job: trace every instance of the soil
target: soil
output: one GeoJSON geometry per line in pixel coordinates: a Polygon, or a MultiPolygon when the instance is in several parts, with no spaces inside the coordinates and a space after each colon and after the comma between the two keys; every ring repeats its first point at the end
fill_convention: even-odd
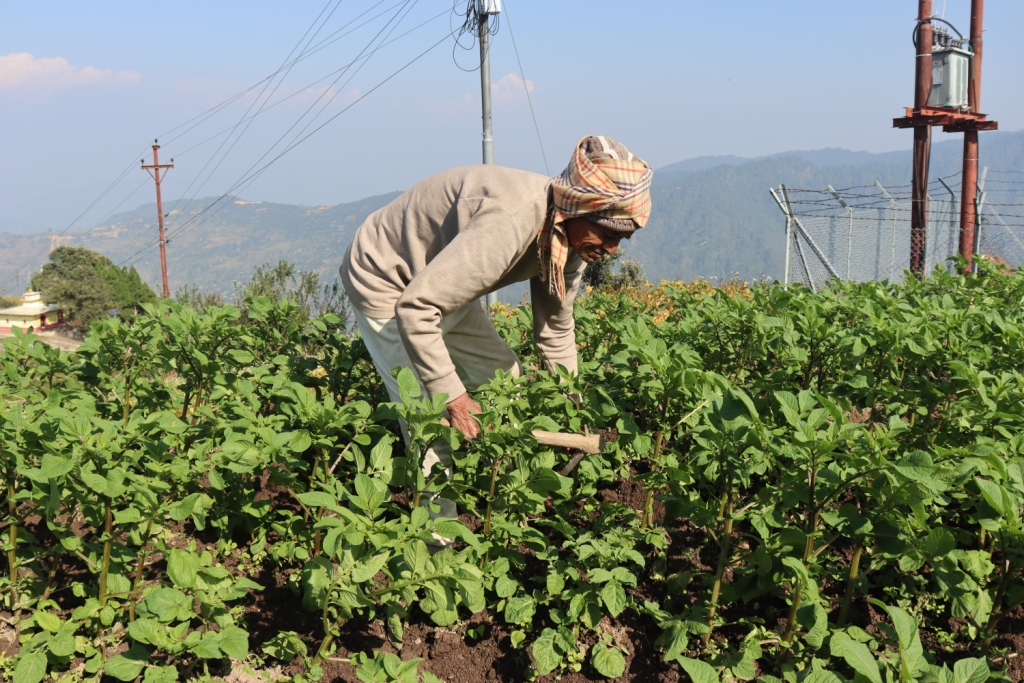
{"type": "MultiPolygon", "coordinates": [[[[354,667],[345,660],[356,652],[391,652],[405,660],[422,658],[421,668],[446,681],[487,682],[528,680],[532,667],[528,648],[513,649],[509,630],[500,619],[480,614],[448,627],[437,627],[415,609],[401,643],[392,643],[381,622],[356,617],[344,625],[334,656],[323,664],[322,683],[358,683],[354,667]]],[[[628,590],[636,602],[653,601],[678,613],[698,603],[714,576],[718,546],[689,520],[668,520],[668,545],[662,557],[649,556],[648,568],[660,561],[660,575],[693,577],[681,582],[654,580],[642,575],[638,585],[628,590]]],[[[263,656],[261,645],[281,631],[295,631],[313,652],[323,637],[319,616],[305,610],[290,578],[296,569],[281,570],[271,566],[239,568],[240,550],[220,559],[232,572],[247,573],[265,589],[253,593],[243,608],[252,653],[263,656]]],[[[613,680],[623,683],[677,683],[685,678],[676,664],[665,663],[655,641],[661,631],[651,617],[629,610],[616,619],[605,618],[598,628],[627,653],[625,675],[613,680]]],[[[749,628],[738,623],[757,615],[781,633],[785,626],[786,606],[782,599],[763,596],[751,604],[736,600],[728,601],[720,614],[723,623],[712,636],[719,643],[741,641],[749,628]]],[[[992,653],[1011,681],[1024,683],[1024,607],[1019,607],[1000,622],[1001,635],[993,641],[992,653]]],[[[217,679],[232,683],[271,683],[302,672],[301,661],[279,662],[268,656],[265,669],[254,669],[245,663],[224,660],[210,669],[217,679]]],[[[642,514],[646,493],[639,482],[622,480],[598,490],[599,501],[625,505],[642,514]]],[[[888,621],[887,616],[861,597],[852,603],[848,621],[880,637],[876,624],[888,621]]],[[[274,505],[300,511],[300,507],[284,488],[271,483],[268,472],[254,481],[257,500],[273,499],[274,505]]],[[[736,565],[726,569],[723,579],[723,591],[733,590],[732,583],[742,580],[744,569],[741,559],[756,541],[736,533],[732,540],[736,565]]],[[[169,546],[186,537],[194,539],[200,549],[217,542],[214,531],[197,532],[188,520],[171,529],[169,546]]],[[[557,672],[535,679],[541,683],[607,681],[585,662],[580,672],[557,672]]],[[[89,570],[76,556],[62,555],[57,583],[88,579],[89,570]]],[[[19,648],[14,631],[4,620],[12,616],[0,612],[0,655],[14,656],[19,648]]],[[[520,547],[527,560],[519,580],[528,581],[545,567],[526,547],[520,547]]],[[[45,539],[48,535],[36,515],[25,515],[26,531],[45,539]]],[[[82,601],[63,590],[53,596],[64,610],[74,609],[82,601]]],[[[845,586],[822,584],[822,593],[835,607],[845,586]]],[[[923,631],[921,637],[929,651],[944,656],[935,634],[923,631]]],[[[853,549],[838,546],[832,560],[847,565],[853,549]]],[[[159,571],[164,558],[154,551],[146,564],[159,571]]],[[[479,527],[479,519],[466,513],[459,518],[471,528],[479,527]]],[[[654,521],[664,522],[665,509],[655,500],[654,521]]],[[[948,655],[950,663],[968,654],[961,645],[948,655]]],[[[584,643],[591,646],[598,639],[594,633],[581,633],[584,643]]],[[[955,632],[960,625],[950,618],[948,631],[955,632]]]]}

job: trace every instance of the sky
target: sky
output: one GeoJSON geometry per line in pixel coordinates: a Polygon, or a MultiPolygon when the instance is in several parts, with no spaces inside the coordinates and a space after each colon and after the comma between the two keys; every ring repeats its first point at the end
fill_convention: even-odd
{"type": "MultiPolygon", "coordinates": [[[[252,200],[320,205],[335,204],[400,189],[445,168],[481,161],[480,84],[477,49],[464,35],[461,49],[451,34],[461,23],[449,0],[263,0],[157,3],[0,0],[0,230],[67,230],[102,225],[111,214],[154,201],[154,185],[139,165],[158,137],[162,163],[175,159],[163,185],[165,211],[226,193],[252,200]]],[[[914,49],[910,41],[918,4],[910,0],[775,0],[630,0],[504,0],[491,48],[495,163],[546,173],[561,172],[577,139],[589,133],[614,136],[656,168],[693,157],[712,155],[760,156],[790,150],[835,147],[876,152],[910,148],[911,133],[891,128],[891,120],[913,103],[914,49]]],[[[1005,130],[1024,129],[1024,88],[1020,88],[1024,43],[1016,35],[1024,21],[1024,1],[990,0],[986,8],[982,109],[1005,130]]],[[[934,8],[966,35],[969,30],[969,0],[935,0],[934,8]]]]}

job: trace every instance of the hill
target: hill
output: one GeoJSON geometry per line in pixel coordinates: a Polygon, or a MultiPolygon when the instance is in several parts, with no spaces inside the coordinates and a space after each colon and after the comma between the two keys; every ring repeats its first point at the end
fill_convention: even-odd
{"type": "MultiPolygon", "coordinates": [[[[736,157],[699,157],[656,170],[652,191],[654,209],[649,225],[623,246],[628,256],[642,262],[650,279],[740,276],[745,279],[782,276],[784,218],[766,190],[783,182],[792,187],[815,188],[868,185],[877,180],[888,187],[910,183],[910,152],[868,153],[837,149],[791,152],[752,159],[736,157]]],[[[248,280],[255,265],[285,259],[332,278],[353,232],[367,215],[396,197],[396,192],[341,205],[301,206],[227,198],[221,208],[177,233],[175,229],[195,215],[195,210],[169,215],[169,268],[172,290],[187,282],[207,291],[231,292],[233,282],[248,280]]],[[[67,234],[61,244],[88,247],[122,263],[155,239],[155,206],[151,203],[114,217],[103,226],[67,234]]],[[[11,293],[26,285],[28,272],[44,263],[50,242],[50,235],[0,234],[0,286],[11,293]]],[[[988,133],[982,136],[982,163],[994,169],[1024,171],[1024,131],[988,133]]],[[[962,143],[959,136],[934,144],[931,177],[946,176],[960,171],[962,143]]],[[[154,248],[135,264],[144,280],[155,286],[159,281],[159,258],[154,248]]],[[[519,299],[521,291],[506,292],[506,298],[519,299]]],[[[209,199],[196,201],[194,207],[206,206],[209,199]]]]}

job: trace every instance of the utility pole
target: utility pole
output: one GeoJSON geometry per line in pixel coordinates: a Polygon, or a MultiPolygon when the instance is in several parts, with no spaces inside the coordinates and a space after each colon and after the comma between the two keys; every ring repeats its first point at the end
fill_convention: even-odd
{"type": "MultiPolygon", "coordinates": [[[[966,259],[968,272],[974,271],[973,257],[975,248],[975,232],[977,219],[978,159],[979,155],[978,136],[978,126],[967,126],[964,131],[964,142],[962,178],[959,252],[966,259]]],[[[968,104],[970,112],[978,112],[980,108],[984,0],[972,0],[971,9],[970,43],[973,55],[968,73],[968,104]]]]}
{"type": "MultiPolygon", "coordinates": [[[[914,149],[912,183],[910,270],[915,273],[922,273],[924,269],[926,249],[926,234],[928,222],[928,179],[930,163],[931,139],[931,126],[926,122],[919,122],[914,128],[914,149]]],[[[927,106],[932,84],[932,58],[933,30],[930,20],[932,13],[932,0],[919,0],[916,55],[915,88],[915,111],[919,112],[927,106]]]]}
{"type": "Polygon", "coordinates": [[[971,263],[975,239],[978,152],[978,130],[997,130],[999,124],[978,111],[980,97],[983,0],[972,0],[972,16],[970,40],[955,39],[943,28],[937,34],[932,24],[933,20],[952,26],[943,19],[932,14],[932,0],[919,0],[917,26],[914,32],[916,49],[915,106],[906,110],[906,116],[894,119],[894,128],[914,128],[914,157],[912,187],[911,239],[911,271],[920,275],[925,267],[926,235],[928,223],[928,176],[931,146],[931,126],[942,126],[945,132],[965,132],[959,252],[971,263]],[[967,84],[957,77],[963,72],[958,65],[967,62],[967,84]],[[941,79],[933,82],[933,72],[941,79]],[[933,47],[939,51],[933,55],[933,47]]]}
{"type": "Polygon", "coordinates": [[[168,170],[173,168],[173,163],[161,165],[158,159],[158,151],[160,147],[155,139],[152,146],[153,154],[153,164],[147,166],[144,160],[141,161],[143,169],[147,171],[155,181],[159,232],[159,244],[161,267],[163,299],[170,297],[168,282],[166,252],[166,242],[164,228],[164,215],[162,209],[161,183],[168,170]]]}
{"type": "MultiPolygon", "coordinates": [[[[500,0],[476,0],[477,4],[478,26],[478,39],[480,51],[480,64],[482,111],[482,164],[493,164],[493,140],[490,65],[489,51],[490,47],[490,31],[489,18],[492,14],[497,15],[501,12],[500,0]]],[[[488,309],[497,302],[497,292],[490,292],[485,297],[485,305],[488,309]]]]}

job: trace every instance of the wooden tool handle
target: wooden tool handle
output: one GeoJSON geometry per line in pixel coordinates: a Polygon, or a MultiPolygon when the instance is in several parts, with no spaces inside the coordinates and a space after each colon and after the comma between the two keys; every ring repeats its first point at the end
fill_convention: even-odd
{"type": "MultiPolygon", "coordinates": [[[[538,442],[543,445],[581,450],[585,453],[592,454],[600,453],[603,448],[604,442],[603,437],[599,435],[583,435],[571,433],[564,433],[535,430],[531,433],[538,442]]],[[[445,426],[451,426],[447,418],[442,418],[441,423],[445,426]]]]}
{"type": "Polygon", "coordinates": [[[563,433],[534,430],[532,433],[539,443],[550,446],[569,448],[579,450],[589,454],[601,453],[603,445],[603,438],[599,435],[585,435],[570,433],[563,433]]]}

